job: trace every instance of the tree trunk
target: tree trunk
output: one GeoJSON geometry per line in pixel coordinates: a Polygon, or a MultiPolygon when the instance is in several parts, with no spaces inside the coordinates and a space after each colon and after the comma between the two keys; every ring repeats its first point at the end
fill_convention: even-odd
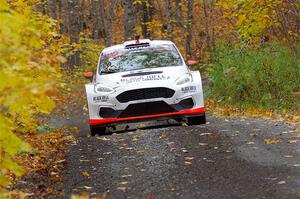
{"type": "Polygon", "coordinates": [[[172,40],[173,40],[173,35],[172,37],[173,29],[173,4],[172,0],[168,0],[166,1],[167,5],[166,4],[167,8],[167,21],[168,19],[167,26],[167,34],[169,39],[172,40]]]}
{"type": "Polygon", "coordinates": [[[60,8],[61,18],[63,22],[61,24],[61,33],[64,34],[68,34],[69,30],[69,24],[70,24],[68,16],[69,10],[68,5],[68,1],[66,0],[60,0],[60,8]]]}
{"type": "Polygon", "coordinates": [[[126,40],[133,39],[133,37],[135,33],[135,25],[136,21],[135,20],[135,16],[134,9],[133,0],[123,0],[124,6],[124,15],[125,13],[124,20],[124,39],[126,40]]]}
{"type": "Polygon", "coordinates": [[[86,8],[86,0],[81,0],[80,7],[80,16],[79,14],[80,20],[80,32],[84,32],[87,28],[86,13],[85,14],[86,8]]]}
{"type": "Polygon", "coordinates": [[[142,30],[143,37],[146,38],[150,38],[151,36],[151,34],[149,30],[149,22],[151,22],[153,17],[153,12],[154,4],[153,0],[148,0],[148,1],[143,3],[142,7],[143,13],[142,30]]]}
{"type": "MultiPolygon", "coordinates": [[[[71,43],[79,43],[80,29],[79,14],[80,10],[79,8],[80,4],[80,0],[69,0],[68,3],[69,7],[72,8],[69,13],[70,13],[70,37],[71,43]]],[[[80,65],[80,54],[78,51],[69,57],[68,63],[70,64],[71,68],[73,68],[80,65]]]]}
{"type": "Polygon", "coordinates": [[[176,5],[176,13],[175,11],[176,15],[176,22],[178,26],[183,27],[182,18],[182,4],[181,0],[177,0],[175,1],[176,5]]]}
{"type": "Polygon", "coordinates": [[[186,51],[186,55],[188,59],[191,58],[191,48],[192,34],[192,30],[193,14],[194,0],[188,0],[188,6],[187,4],[188,12],[188,21],[186,30],[187,34],[186,41],[186,48],[185,46],[186,51]]]}
{"type": "Polygon", "coordinates": [[[91,0],[90,9],[90,11],[93,23],[93,27],[92,30],[93,34],[93,38],[97,43],[99,42],[101,38],[105,38],[106,35],[105,30],[104,15],[105,17],[104,11],[105,13],[104,6],[104,0],[91,0]]]}
{"type": "Polygon", "coordinates": [[[98,14],[98,21],[97,19],[99,26],[98,24],[99,30],[99,36],[101,39],[105,39],[106,38],[105,21],[105,13],[104,4],[104,0],[98,0],[98,4],[97,8],[99,16],[98,14]]]}
{"type": "Polygon", "coordinates": [[[112,44],[112,35],[113,21],[115,17],[115,12],[114,12],[117,5],[117,1],[119,0],[114,0],[110,1],[109,9],[107,13],[108,16],[105,24],[106,30],[106,38],[105,40],[106,46],[111,46],[112,44]]]}
{"type": "Polygon", "coordinates": [[[214,6],[215,0],[211,0],[210,5],[210,14],[211,18],[210,19],[211,35],[210,37],[212,50],[214,50],[215,46],[215,28],[214,13],[214,6]]]}
{"type": "Polygon", "coordinates": [[[37,11],[38,12],[43,13],[41,14],[46,15],[47,14],[46,5],[47,2],[41,2],[37,3],[36,7],[35,7],[37,11]]]}
{"type": "Polygon", "coordinates": [[[55,19],[57,19],[56,9],[57,3],[57,1],[55,0],[48,0],[47,3],[47,11],[48,15],[55,19]]]}
{"type": "Polygon", "coordinates": [[[205,23],[206,39],[206,45],[208,48],[209,50],[211,45],[209,44],[211,43],[210,38],[209,26],[209,22],[207,10],[207,5],[206,1],[208,0],[203,0],[203,10],[205,23]]]}
{"type": "Polygon", "coordinates": [[[100,37],[98,36],[100,35],[99,32],[99,25],[98,21],[99,15],[97,7],[98,3],[98,0],[91,0],[90,6],[90,10],[92,22],[92,36],[95,41],[98,41],[100,37]]]}

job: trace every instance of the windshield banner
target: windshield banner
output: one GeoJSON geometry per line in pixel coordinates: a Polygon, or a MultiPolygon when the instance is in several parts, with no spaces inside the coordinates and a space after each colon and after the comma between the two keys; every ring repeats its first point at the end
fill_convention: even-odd
{"type": "Polygon", "coordinates": [[[157,81],[169,79],[169,77],[167,77],[164,75],[150,75],[146,76],[134,77],[127,78],[123,78],[121,79],[121,83],[125,84],[134,83],[149,81],[157,81]]]}

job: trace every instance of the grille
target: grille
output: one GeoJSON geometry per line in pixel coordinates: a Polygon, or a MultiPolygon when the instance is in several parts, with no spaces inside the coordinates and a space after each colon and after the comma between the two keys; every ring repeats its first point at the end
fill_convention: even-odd
{"type": "Polygon", "coordinates": [[[156,114],[167,113],[171,112],[175,112],[176,110],[167,104],[163,101],[159,101],[155,102],[149,102],[145,103],[131,104],[121,113],[119,117],[121,118],[128,117],[140,116],[156,114]]]}
{"type": "Polygon", "coordinates": [[[158,87],[156,88],[149,88],[139,89],[127,91],[122,93],[116,97],[119,102],[124,103],[131,101],[146,99],[161,98],[170,98],[174,95],[175,91],[168,88],[158,87]]]}

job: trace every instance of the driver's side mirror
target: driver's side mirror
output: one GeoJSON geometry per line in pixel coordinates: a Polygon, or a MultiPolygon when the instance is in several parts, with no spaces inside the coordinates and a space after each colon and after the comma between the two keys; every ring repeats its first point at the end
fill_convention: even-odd
{"type": "Polygon", "coordinates": [[[197,65],[198,62],[194,60],[189,60],[187,61],[186,62],[187,66],[190,67],[197,65]]]}
{"type": "Polygon", "coordinates": [[[85,72],[84,75],[84,77],[90,80],[91,82],[93,79],[93,72],[85,72]]]}

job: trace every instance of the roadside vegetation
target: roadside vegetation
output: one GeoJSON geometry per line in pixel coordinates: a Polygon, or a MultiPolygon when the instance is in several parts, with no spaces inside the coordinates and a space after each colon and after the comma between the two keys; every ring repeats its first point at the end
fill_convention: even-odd
{"type": "Polygon", "coordinates": [[[21,1],[12,2],[9,4],[4,0],[0,0],[0,80],[0,111],[0,198],[2,198],[4,193],[4,188],[8,186],[13,176],[20,176],[26,171],[14,161],[15,155],[26,152],[29,153],[35,149],[20,139],[16,134],[33,133],[40,124],[38,117],[49,114],[55,106],[56,93],[59,88],[57,83],[60,76],[60,65],[63,59],[61,56],[61,49],[62,39],[55,39],[58,34],[55,23],[51,18],[42,15],[33,11],[29,3],[21,1]]]}
{"type": "MultiPolygon", "coordinates": [[[[27,175],[63,163],[63,155],[57,152],[65,149],[66,143],[74,141],[72,137],[67,137],[68,133],[76,131],[76,129],[48,129],[46,122],[53,109],[59,104],[67,104],[72,100],[83,100],[78,91],[84,80],[81,76],[82,71],[95,70],[99,54],[104,47],[131,39],[140,34],[142,38],[159,39],[168,39],[175,42],[186,59],[194,59],[199,61],[200,69],[209,81],[207,91],[207,104],[211,112],[219,111],[226,114],[232,110],[239,114],[247,110],[262,110],[270,115],[276,113],[286,115],[293,121],[300,121],[300,57],[299,34],[300,4],[298,0],[215,0],[210,1],[178,0],[113,0],[109,1],[79,0],[68,1],[48,0],[0,0],[0,198],[7,197],[7,190],[27,171],[27,175]],[[44,163],[52,156],[49,164],[44,163]]],[[[54,182],[59,183],[59,171],[46,170],[53,174],[54,182]]],[[[44,191],[54,191],[45,187],[44,191]]],[[[67,114],[62,109],[61,114],[67,114]]]]}
{"type": "Polygon", "coordinates": [[[285,110],[294,112],[299,106],[299,100],[294,96],[294,92],[300,89],[300,66],[299,51],[294,51],[284,45],[278,44],[267,44],[259,48],[245,47],[247,48],[241,48],[226,46],[220,46],[216,49],[215,62],[209,68],[209,81],[208,96],[221,104],[231,104],[243,108],[255,107],[259,109],[263,109],[274,110],[278,112],[285,110]]]}

